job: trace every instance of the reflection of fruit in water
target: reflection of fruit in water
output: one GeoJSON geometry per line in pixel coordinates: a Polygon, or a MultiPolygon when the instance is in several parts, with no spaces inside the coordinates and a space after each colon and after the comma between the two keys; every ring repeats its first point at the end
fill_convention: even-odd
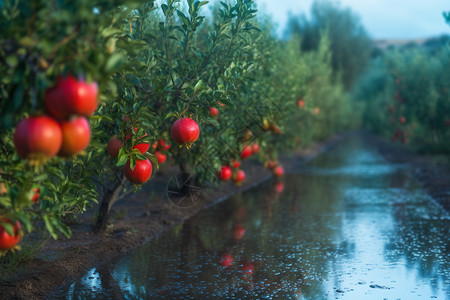
{"type": "Polygon", "coordinates": [[[284,183],[280,181],[276,182],[274,187],[276,192],[277,193],[279,194],[283,192],[284,188],[284,183]]]}
{"type": "Polygon", "coordinates": [[[233,262],[234,260],[232,256],[230,256],[232,255],[228,253],[221,255],[220,262],[221,266],[226,267],[230,266],[233,262]]]}
{"type": "Polygon", "coordinates": [[[249,276],[253,274],[254,270],[254,266],[253,264],[249,262],[245,262],[242,267],[242,271],[244,276],[249,276]]]}
{"type": "Polygon", "coordinates": [[[245,234],[245,228],[241,225],[238,224],[234,227],[233,232],[234,239],[239,240],[243,238],[245,234]]]}

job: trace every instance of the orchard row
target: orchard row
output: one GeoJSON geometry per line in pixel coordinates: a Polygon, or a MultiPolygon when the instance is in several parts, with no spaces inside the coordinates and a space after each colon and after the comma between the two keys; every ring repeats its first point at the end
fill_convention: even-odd
{"type": "Polygon", "coordinates": [[[363,117],[366,126],[378,133],[386,136],[394,142],[398,142],[409,145],[414,149],[422,152],[440,154],[450,154],[450,72],[450,56],[447,45],[434,50],[428,49],[406,49],[402,51],[389,51],[375,61],[360,85],[357,95],[358,100],[362,100],[365,106],[365,111],[363,117]]]}
{"type": "Polygon", "coordinates": [[[68,215],[76,216],[100,201],[95,231],[104,231],[111,206],[127,191],[136,191],[151,178],[159,164],[169,163],[192,175],[195,183],[208,185],[229,180],[239,185],[246,179],[241,161],[248,158],[258,160],[272,170],[276,176],[282,176],[284,171],[278,160],[280,153],[307,146],[351,125],[351,110],[348,98],[341,85],[333,80],[328,39],[324,36],[317,51],[305,53],[300,51],[300,41],[295,38],[281,43],[273,37],[270,22],[258,17],[253,1],[238,0],[232,4],[190,0],[182,1],[169,0],[158,6],[152,0],[142,5],[131,1],[102,1],[84,0],[69,2],[39,0],[35,1],[19,1],[19,6],[2,6],[0,52],[0,70],[4,75],[0,83],[1,107],[0,186],[0,250],[13,249],[24,232],[30,232],[39,221],[44,221],[46,228],[54,239],[61,233],[70,236],[70,228],[61,220],[68,215]],[[208,6],[212,7],[212,14],[205,17],[208,6]]]}

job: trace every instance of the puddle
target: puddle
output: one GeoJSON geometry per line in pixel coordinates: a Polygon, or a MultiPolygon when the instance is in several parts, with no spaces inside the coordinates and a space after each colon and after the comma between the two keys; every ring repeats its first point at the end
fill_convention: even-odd
{"type": "Polygon", "coordinates": [[[323,154],[305,166],[284,177],[284,183],[268,182],[208,209],[131,254],[114,262],[92,270],[75,282],[55,292],[50,298],[67,299],[88,299],[105,298],[132,299],[391,299],[450,299],[450,219],[408,175],[412,171],[405,165],[391,165],[355,137],[347,140],[331,151],[323,154]]]}

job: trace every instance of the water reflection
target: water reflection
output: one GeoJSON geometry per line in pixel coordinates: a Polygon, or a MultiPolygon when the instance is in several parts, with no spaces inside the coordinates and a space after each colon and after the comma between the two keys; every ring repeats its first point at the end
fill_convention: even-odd
{"type": "Polygon", "coordinates": [[[91,271],[78,281],[54,294],[51,298],[88,298],[109,297],[113,298],[208,299],[372,299],[450,299],[449,218],[408,176],[409,168],[404,165],[392,166],[354,138],[286,177],[284,182],[274,182],[235,197],[201,213],[160,238],[153,241],[133,254],[114,263],[91,271]]]}

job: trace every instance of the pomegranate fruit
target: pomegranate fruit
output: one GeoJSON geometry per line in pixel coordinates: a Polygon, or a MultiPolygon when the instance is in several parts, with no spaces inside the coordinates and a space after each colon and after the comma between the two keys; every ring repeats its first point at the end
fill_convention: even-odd
{"type": "Polygon", "coordinates": [[[18,123],[15,130],[13,139],[15,148],[19,156],[23,158],[27,158],[41,160],[52,157],[58,153],[61,147],[63,138],[61,127],[53,118],[46,116],[37,116],[24,119],[18,123]]]}
{"type": "Polygon", "coordinates": [[[240,185],[245,179],[245,172],[242,170],[238,170],[234,175],[232,179],[235,184],[240,185]]]}
{"type": "Polygon", "coordinates": [[[274,168],[273,171],[274,175],[278,177],[280,177],[284,175],[284,170],[282,166],[278,166],[274,168]]]}
{"type": "Polygon", "coordinates": [[[123,142],[119,139],[118,139],[117,135],[113,135],[108,142],[107,146],[107,150],[109,154],[112,158],[117,158],[118,154],[120,150],[123,146],[123,142]]]}
{"type": "Polygon", "coordinates": [[[98,102],[97,103],[98,89],[97,83],[93,82],[89,84],[82,80],[78,80],[69,75],[70,76],[59,78],[54,86],[45,92],[45,107],[48,113],[55,118],[60,120],[65,119],[72,115],[76,115],[91,116],[97,108],[98,102]]]}
{"type": "Polygon", "coordinates": [[[231,168],[227,166],[222,166],[220,171],[217,172],[217,176],[220,180],[225,181],[229,180],[231,178],[232,174],[231,168]]]}
{"type": "MultiPolygon", "coordinates": [[[[0,250],[4,250],[3,251],[11,249],[17,245],[21,238],[20,232],[21,230],[21,224],[17,220],[13,226],[13,235],[11,235],[4,229],[2,225],[0,225],[0,250]]],[[[3,218],[2,222],[5,223],[13,224],[10,220],[4,219],[3,218]]]]}
{"type": "Polygon", "coordinates": [[[136,160],[136,164],[133,170],[131,170],[130,165],[130,161],[128,160],[123,170],[125,177],[131,182],[137,184],[142,184],[148,181],[150,178],[152,174],[152,166],[151,162],[147,159],[143,160],[136,160]]]}
{"type": "Polygon", "coordinates": [[[240,155],[241,159],[245,159],[251,156],[253,151],[251,146],[247,145],[245,146],[244,146],[242,151],[240,155]]]}
{"type": "Polygon", "coordinates": [[[164,155],[163,153],[159,151],[155,151],[155,153],[154,153],[157,158],[158,164],[162,164],[166,161],[167,157],[165,153],[164,155]]]}
{"type": "Polygon", "coordinates": [[[236,169],[240,167],[241,163],[241,161],[237,161],[234,159],[233,159],[231,164],[232,168],[236,169]]]}
{"type": "Polygon", "coordinates": [[[186,117],[178,120],[174,122],[171,128],[171,136],[178,144],[183,145],[190,145],[198,139],[200,131],[197,122],[191,119],[186,117]]]}
{"type": "Polygon", "coordinates": [[[217,109],[213,107],[209,107],[210,115],[212,117],[217,117],[218,113],[218,109],[217,109]]]}
{"type": "Polygon", "coordinates": [[[85,149],[89,145],[90,139],[90,128],[88,120],[84,116],[80,116],[73,119],[67,121],[63,121],[60,123],[63,135],[63,139],[61,148],[58,154],[59,156],[68,157],[73,155],[85,149]]]}

